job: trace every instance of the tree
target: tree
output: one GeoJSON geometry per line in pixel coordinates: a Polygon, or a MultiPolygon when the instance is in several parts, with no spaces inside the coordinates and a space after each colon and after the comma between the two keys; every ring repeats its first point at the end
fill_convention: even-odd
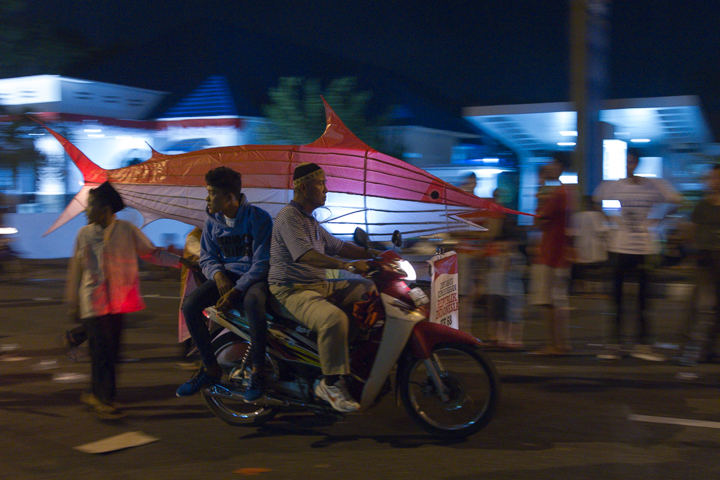
{"type": "Polygon", "coordinates": [[[276,88],[270,88],[269,93],[271,103],[263,107],[264,116],[270,121],[261,128],[260,133],[263,142],[273,144],[294,144],[301,145],[311,143],[321,135],[325,128],[325,115],[321,97],[322,95],[351,131],[368,145],[379,150],[382,144],[379,127],[386,123],[384,116],[368,119],[366,112],[372,93],[365,91],[357,91],[357,81],[353,76],[332,80],[323,92],[319,80],[296,77],[283,77],[276,88]]]}
{"type": "Polygon", "coordinates": [[[61,74],[71,65],[87,57],[92,52],[85,41],[68,31],[55,31],[46,23],[39,20],[28,10],[28,2],[21,0],[0,0],[0,78],[44,74],[61,74]]]}

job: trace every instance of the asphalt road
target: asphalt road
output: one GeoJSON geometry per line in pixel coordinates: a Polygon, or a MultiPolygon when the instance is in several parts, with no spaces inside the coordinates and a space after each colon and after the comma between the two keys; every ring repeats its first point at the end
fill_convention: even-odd
{"type": "MultiPolygon", "coordinates": [[[[544,358],[521,353],[487,352],[495,362],[503,384],[501,408],[495,419],[481,432],[463,441],[447,442],[422,433],[389,394],[375,409],[335,421],[300,412],[284,413],[261,428],[231,427],[211,415],[200,397],[176,399],[174,389],[192,373],[182,368],[176,336],[178,284],[154,272],[143,283],[148,309],[127,317],[124,356],[127,361],[120,368],[118,400],[127,407],[128,417],[112,424],[92,417],[77,400],[88,381],[77,377],[89,374],[91,364],[66,360],[59,338],[69,325],[63,317],[61,274],[41,270],[21,279],[0,283],[0,479],[225,479],[249,476],[265,479],[335,478],[450,479],[717,479],[720,474],[717,452],[720,445],[720,364],[681,368],[670,362],[651,363],[629,358],[614,362],[598,361],[594,356],[604,338],[606,300],[574,298],[572,331],[575,354],[566,358],[544,358]],[[73,447],[130,432],[142,432],[158,440],[142,446],[96,455],[80,452],[73,447]]],[[[653,314],[660,343],[671,344],[684,307],[677,302],[654,301],[653,314]]],[[[525,331],[529,346],[539,345],[544,327],[532,314],[525,331]]]]}

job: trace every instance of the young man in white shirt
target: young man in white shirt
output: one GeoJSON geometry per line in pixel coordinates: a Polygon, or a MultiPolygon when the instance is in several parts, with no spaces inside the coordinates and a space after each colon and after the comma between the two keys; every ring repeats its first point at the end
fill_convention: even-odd
{"type": "Polygon", "coordinates": [[[659,220],[650,218],[651,209],[658,204],[680,204],[683,198],[667,181],[657,178],[647,178],[635,175],[640,158],[640,152],[634,148],[629,148],[627,154],[627,177],[616,181],[604,181],[597,188],[593,196],[594,201],[600,203],[604,200],[615,200],[620,202],[620,217],[614,217],[617,224],[610,241],[608,251],[613,253],[615,265],[614,286],[614,297],[616,308],[616,318],[614,336],[615,344],[609,345],[608,351],[598,356],[602,358],[609,359],[619,358],[621,353],[623,309],[623,284],[628,273],[637,271],[638,283],[638,330],[635,347],[630,354],[635,357],[651,361],[661,361],[665,358],[653,352],[650,343],[651,336],[647,314],[646,294],[647,274],[650,264],[650,257],[659,252],[659,245],[650,228],[659,220]]]}

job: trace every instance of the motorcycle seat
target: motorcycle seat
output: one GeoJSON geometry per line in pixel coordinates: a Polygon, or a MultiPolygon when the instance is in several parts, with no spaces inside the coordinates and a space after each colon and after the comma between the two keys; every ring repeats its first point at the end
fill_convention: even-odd
{"type": "Polygon", "coordinates": [[[317,334],[313,331],[302,324],[271,294],[268,297],[267,306],[272,312],[269,316],[269,324],[281,325],[285,328],[303,335],[313,342],[317,342],[317,334]]]}

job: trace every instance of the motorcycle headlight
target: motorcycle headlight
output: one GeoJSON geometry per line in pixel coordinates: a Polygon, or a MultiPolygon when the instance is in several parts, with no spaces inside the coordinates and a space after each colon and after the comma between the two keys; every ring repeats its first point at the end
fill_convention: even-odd
{"type": "Polygon", "coordinates": [[[417,278],[415,270],[411,264],[411,263],[406,260],[398,260],[398,267],[404,271],[405,271],[407,275],[406,280],[413,281],[417,278]]]}

